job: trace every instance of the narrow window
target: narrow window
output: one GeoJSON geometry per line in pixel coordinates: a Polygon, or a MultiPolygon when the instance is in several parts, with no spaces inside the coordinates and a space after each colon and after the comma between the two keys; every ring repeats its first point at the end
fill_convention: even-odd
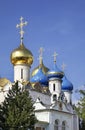
{"type": "Polygon", "coordinates": [[[23,79],[23,69],[21,69],[21,79],[23,79]]]}
{"type": "Polygon", "coordinates": [[[59,121],[57,120],[55,120],[54,130],[59,130],[59,121]]]}
{"type": "Polygon", "coordinates": [[[66,130],[66,125],[64,120],[62,123],[62,130],[66,130]]]}
{"type": "Polygon", "coordinates": [[[53,101],[56,101],[57,99],[57,95],[55,93],[53,96],[53,101]]]}
{"type": "Polygon", "coordinates": [[[55,84],[53,84],[53,89],[55,92],[55,84]]]}

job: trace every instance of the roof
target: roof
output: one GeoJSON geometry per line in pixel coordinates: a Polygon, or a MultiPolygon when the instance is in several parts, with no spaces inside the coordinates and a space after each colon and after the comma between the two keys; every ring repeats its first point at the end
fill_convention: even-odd
{"type": "Polygon", "coordinates": [[[9,82],[11,81],[6,78],[0,78],[0,87],[4,87],[6,84],[11,83],[9,82]]]}

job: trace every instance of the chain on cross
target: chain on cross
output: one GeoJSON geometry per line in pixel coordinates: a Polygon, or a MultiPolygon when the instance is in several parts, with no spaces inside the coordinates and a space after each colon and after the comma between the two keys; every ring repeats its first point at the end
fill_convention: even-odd
{"type": "Polygon", "coordinates": [[[17,24],[16,27],[19,28],[20,28],[20,37],[22,41],[23,39],[24,34],[23,27],[27,25],[27,21],[23,22],[23,19],[25,18],[21,17],[20,20],[20,24],[17,24]]]}

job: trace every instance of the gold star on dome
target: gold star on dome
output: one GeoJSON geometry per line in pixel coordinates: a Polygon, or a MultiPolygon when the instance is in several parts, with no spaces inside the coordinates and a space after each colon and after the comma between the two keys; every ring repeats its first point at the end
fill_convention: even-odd
{"type": "Polygon", "coordinates": [[[24,34],[23,27],[27,25],[27,21],[23,22],[23,19],[25,18],[21,17],[20,20],[20,24],[17,24],[16,27],[19,28],[20,28],[20,32],[21,44],[23,39],[24,34]]]}

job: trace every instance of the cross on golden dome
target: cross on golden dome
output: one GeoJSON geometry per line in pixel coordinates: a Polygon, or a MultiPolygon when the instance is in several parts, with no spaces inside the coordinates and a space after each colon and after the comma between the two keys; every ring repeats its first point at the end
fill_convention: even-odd
{"type": "Polygon", "coordinates": [[[56,63],[56,59],[58,55],[55,51],[53,56],[54,58],[54,63],[56,63]]]}
{"type": "Polygon", "coordinates": [[[21,44],[23,39],[24,33],[23,28],[26,24],[27,26],[27,21],[23,22],[23,19],[25,18],[21,17],[20,20],[20,24],[17,24],[16,27],[19,28],[20,28],[20,32],[21,44]]]}

